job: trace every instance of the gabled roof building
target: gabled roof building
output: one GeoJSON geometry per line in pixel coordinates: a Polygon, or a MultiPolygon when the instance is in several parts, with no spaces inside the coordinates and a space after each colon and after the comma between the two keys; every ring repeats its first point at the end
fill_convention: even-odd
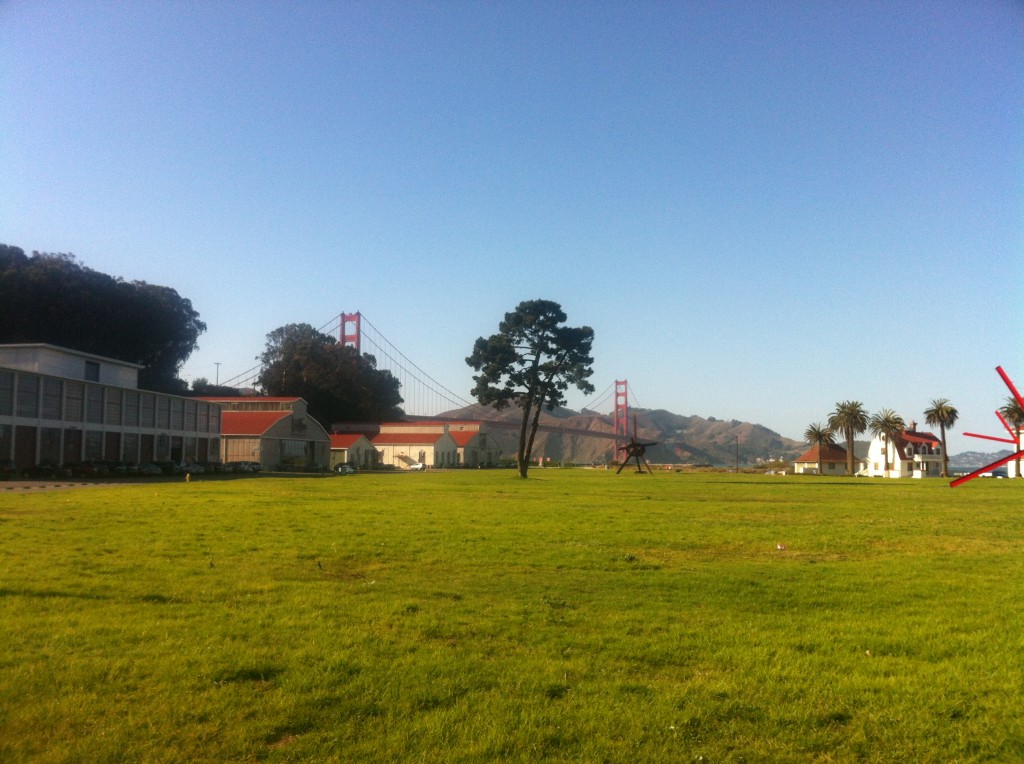
{"type": "Polygon", "coordinates": [[[333,471],[339,465],[347,464],[354,467],[365,469],[371,469],[377,466],[377,452],[370,440],[363,433],[332,433],[330,437],[330,467],[333,471]]]}
{"type": "MultiPolygon", "coordinates": [[[[838,445],[830,445],[822,447],[815,445],[794,460],[794,474],[818,474],[819,449],[821,453],[822,474],[841,476],[847,474],[847,454],[846,449],[838,445]]],[[[857,463],[855,459],[855,467],[857,463]]]]}
{"type": "Polygon", "coordinates": [[[327,469],[330,461],[330,436],[318,422],[308,415],[306,401],[297,397],[238,396],[234,397],[207,397],[198,399],[219,404],[223,409],[221,414],[222,426],[221,457],[223,462],[258,461],[264,471],[314,471],[327,469]]]}
{"type": "Polygon", "coordinates": [[[876,437],[870,443],[865,467],[861,474],[871,477],[912,477],[917,478],[941,476],[942,460],[941,440],[932,433],[916,431],[916,422],[911,421],[907,430],[890,440],[883,435],[876,437]]]}
{"type": "Polygon", "coordinates": [[[335,434],[363,434],[370,440],[377,452],[377,465],[405,469],[417,464],[433,467],[468,467],[473,468],[497,466],[502,455],[498,440],[486,430],[487,423],[475,420],[411,420],[399,422],[386,422],[378,424],[356,423],[334,423],[333,428],[335,434]]]}

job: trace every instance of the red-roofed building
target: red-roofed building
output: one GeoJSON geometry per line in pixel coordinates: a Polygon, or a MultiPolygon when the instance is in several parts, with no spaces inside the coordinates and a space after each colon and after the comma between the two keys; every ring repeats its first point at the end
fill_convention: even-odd
{"type": "Polygon", "coordinates": [[[307,403],[300,397],[238,396],[234,397],[206,397],[200,399],[218,404],[222,407],[221,420],[222,433],[221,444],[223,462],[258,461],[264,471],[313,471],[327,469],[330,461],[330,437],[321,425],[306,412],[307,403]]]}
{"type": "MultiPolygon", "coordinates": [[[[498,440],[486,430],[486,423],[475,420],[415,420],[399,422],[387,422],[376,425],[361,423],[334,423],[333,428],[335,433],[365,434],[378,450],[378,463],[400,466],[405,464],[404,460],[389,461],[394,455],[392,451],[386,451],[378,444],[378,436],[397,435],[409,436],[422,443],[435,442],[427,436],[449,435],[455,445],[454,461],[439,460],[431,463],[439,466],[488,467],[497,465],[501,457],[501,450],[498,440]]],[[[419,461],[419,451],[414,454],[405,453],[405,457],[411,457],[414,463],[428,463],[419,461]]],[[[424,448],[424,459],[429,459],[430,448],[424,448]]],[[[409,441],[403,443],[408,446],[409,441]]]]}
{"type": "Polygon", "coordinates": [[[840,476],[846,474],[847,453],[845,449],[838,445],[825,446],[821,449],[818,445],[814,445],[794,461],[794,474],[818,474],[819,449],[821,453],[821,462],[822,474],[840,476]]]}
{"type": "Polygon", "coordinates": [[[382,432],[372,438],[372,443],[378,454],[378,462],[385,467],[392,466],[401,469],[409,469],[419,464],[429,467],[441,468],[458,466],[458,450],[455,441],[450,434],[443,431],[382,432]]]}
{"type": "Polygon", "coordinates": [[[331,450],[330,467],[333,470],[340,465],[347,464],[354,467],[365,469],[371,469],[377,466],[377,452],[370,440],[364,435],[360,433],[336,433],[330,435],[331,450]]]}
{"type": "Polygon", "coordinates": [[[864,474],[871,477],[939,477],[941,473],[941,463],[942,459],[941,442],[933,433],[916,431],[916,422],[910,422],[908,429],[888,443],[884,435],[874,438],[870,444],[864,474]],[[889,470],[884,468],[888,460],[889,470]]]}

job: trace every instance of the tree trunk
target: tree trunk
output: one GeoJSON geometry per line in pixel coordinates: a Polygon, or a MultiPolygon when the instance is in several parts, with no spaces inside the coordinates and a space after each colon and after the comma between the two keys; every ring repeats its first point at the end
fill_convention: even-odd
{"type": "Polygon", "coordinates": [[[941,477],[946,478],[948,477],[948,453],[947,449],[945,428],[944,424],[940,421],[940,434],[942,446],[942,470],[941,477]]]}
{"type": "Polygon", "coordinates": [[[528,395],[523,402],[523,416],[521,424],[518,448],[517,453],[517,466],[519,475],[522,479],[527,477],[529,466],[529,455],[527,447],[527,430],[530,419],[530,415],[533,404],[533,397],[528,395]]]}
{"type": "Polygon", "coordinates": [[[532,454],[535,437],[538,428],[540,415],[544,405],[544,398],[542,397],[535,407],[529,433],[527,450],[528,458],[532,458],[532,454]]]}

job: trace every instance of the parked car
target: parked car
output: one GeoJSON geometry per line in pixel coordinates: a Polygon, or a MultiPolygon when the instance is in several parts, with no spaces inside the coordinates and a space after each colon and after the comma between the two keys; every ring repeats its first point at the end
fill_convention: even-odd
{"type": "Polygon", "coordinates": [[[83,461],[66,465],[72,476],[79,478],[99,477],[108,474],[106,466],[92,461],[83,461]]]}
{"type": "Polygon", "coordinates": [[[158,461],[152,463],[160,468],[163,474],[170,475],[175,475],[182,474],[181,466],[179,463],[171,461],[158,461]]]}
{"type": "Polygon", "coordinates": [[[46,461],[29,468],[24,471],[25,477],[39,479],[50,479],[58,476],[60,470],[56,464],[50,461],[46,461]]]}
{"type": "Polygon", "coordinates": [[[138,465],[138,474],[144,476],[155,476],[163,474],[162,470],[158,465],[151,463],[146,463],[138,465]]]}
{"type": "Polygon", "coordinates": [[[346,475],[353,474],[356,472],[355,468],[348,464],[339,464],[334,468],[335,472],[342,475],[346,475]]]}
{"type": "Polygon", "coordinates": [[[16,476],[17,472],[16,463],[11,459],[0,460],[0,480],[9,480],[16,476]]]}
{"type": "Polygon", "coordinates": [[[410,466],[409,469],[411,471],[422,471],[426,470],[426,465],[423,463],[417,463],[410,466]]]}
{"type": "Polygon", "coordinates": [[[205,473],[205,468],[198,463],[186,462],[181,465],[182,472],[186,474],[200,474],[205,473]]]}

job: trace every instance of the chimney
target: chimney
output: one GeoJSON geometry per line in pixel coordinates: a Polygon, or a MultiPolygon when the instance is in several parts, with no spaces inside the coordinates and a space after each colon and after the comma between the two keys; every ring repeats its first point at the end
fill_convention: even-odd
{"type": "Polygon", "coordinates": [[[908,431],[911,432],[917,432],[916,428],[917,424],[916,421],[911,420],[909,424],[908,431]]]}

